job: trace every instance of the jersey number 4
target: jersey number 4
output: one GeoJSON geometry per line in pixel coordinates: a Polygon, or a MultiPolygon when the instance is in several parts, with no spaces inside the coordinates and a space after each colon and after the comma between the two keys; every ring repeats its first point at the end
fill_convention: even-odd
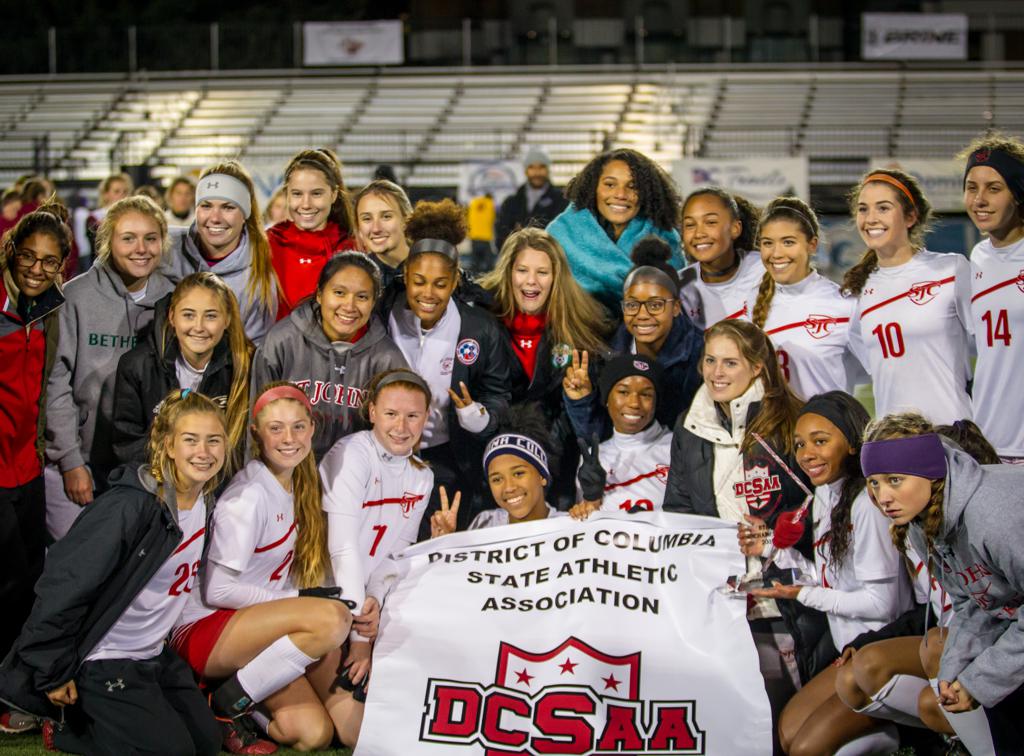
{"type": "Polygon", "coordinates": [[[880,345],[883,359],[898,358],[903,356],[905,352],[905,345],[900,324],[897,322],[891,322],[877,326],[870,332],[878,338],[880,345]]]}
{"type": "Polygon", "coordinates": [[[983,313],[981,319],[986,323],[986,332],[987,346],[991,347],[995,346],[995,342],[999,341],[1003,342],[1003,346],[1009,347],[1011,342],[1011,336],[1008,319],[1008,312],[1005,308],[995,313],[995,318],[993,323],[993,311],[990,310],[983,313]]]}

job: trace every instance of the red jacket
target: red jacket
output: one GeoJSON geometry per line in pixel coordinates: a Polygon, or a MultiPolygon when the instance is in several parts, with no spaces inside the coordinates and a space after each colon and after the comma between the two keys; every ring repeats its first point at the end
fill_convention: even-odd
{"type": "Polygon", "coordinates": [[[329,221],[323,229],[313,232],[302,230],[291,221],[286,220],[275,225],[267,231],[272,253],[272,262],[280,284],[280,294],[277,320],[283,318],[303,299],[315,292],[319,275],[328,260],[339,252],[356,249],[355,241],[333,221],[329,221]]]}
{"type": "Polygon", "coordinates": [[[41,437],[45,382],[55,354],[57,327],[55,312],[65,300],[55,284],[37,299],[31,313],[31,320],[26,324],[19,315],[8,291],[12,283],[6,275],[0,284],[0,461],[0,488],[12,488],[29,482],[41,474],[41,437]]]}

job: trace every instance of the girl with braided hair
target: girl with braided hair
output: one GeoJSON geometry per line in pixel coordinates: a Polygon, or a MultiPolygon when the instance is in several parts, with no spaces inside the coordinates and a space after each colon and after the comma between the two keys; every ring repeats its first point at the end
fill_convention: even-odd
{"type": "Polygon", "coordinates": [[[784,376],[796,395],[802,398],[833,390],[852,391],[855,378],[863,373],[848,344],[848,325],[856,300],[841,297],[838,285],[817,273],[810,265],[820,238],[820,228],[816,215],[808,205],[796,197],[778,197],[763,210],[756,237],[765,271],[757,289],[748,299],[753,303],[750,319],[771,338],[784,376]]]}

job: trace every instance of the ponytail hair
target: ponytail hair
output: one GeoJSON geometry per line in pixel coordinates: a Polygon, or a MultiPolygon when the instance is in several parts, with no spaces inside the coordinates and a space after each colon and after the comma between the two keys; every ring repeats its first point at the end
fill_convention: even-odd
{"type": "Polygon", "coordinates": [[[341,230],[350,236],[354,236],[355,225],[353,208],[343,180],[341,162],[335,153],[326,147],[318,149],[303,150],[292,158],[285,170],[284,179],[286,187],[294,171],[305,169],[317,170],[321,173],[332,190],[338,193],[329,213],[329,219],[335,222],[341,230]]]}
{"type": "MultiPolygon", "coordinates": [[[[766,224],[774,220],[783,219],[796,222],[808,241],[819,238],[820,234],[820,224],[813,210],[805,202],[794,196],[783,196],[775,199],[765,208],[761,215],[758,227],[756,243],[759,245],[761,230],[766,224]]],[[[758,327],[763,328],[767,318],[775,291],[775,280],[766,269],[762,277],[757,296],[752,312],[752,320],[758,327]]]]}
{"type": "MultiPolygon", "coordinates": [[[[914,216],[915,222],[908,230],[909,241],[915,251],[922,249],[932,216],[932,208],[919,183],[914,177],[900,170],[887,168],[869,171],[853,189],[847,198],[851,216],[856,218],[860,195],[868,183],[880,183],[888,185],[906,217],[914,216]],[[886,176],[893,180],[894,184],[884,179],[872,177],[886,176]],[[906,193],[895,185],[896,183],[906,189],[906,193]]],[[[841,287],[842,294],[849,296],[860,296],[868,277],[879,268],[877,253],[869,247],[857,263],[845,273],[841,287]]]]}
{"type": "Polygon", "coordinates": [[[760,218],[760,210],[752,203],[743,196],[730,193],[720,186],[706,186],[695,190],[688,195],[682,205],[682,213],[685,217],[685,209],[693,199],[702,196],[714,196],[725,207],[733,220],[738,220],[742,226],[739,236],[733,241],[733,250],[737,258],[741,258],[743,254],[755,248],[757,231],[760,218]]]}
{"type": "Polygon", "coordinates": [[[936,427],[936,432],[954,442],[965,452],[980,464],[986,465],[1003,463],[998,453],[975,423],[967,419],[960,419],[949,425],[941,425],[936,427]]]}
{"type": "Polygon", "coordinates": [[[763,370],[755,380],[761,380],[764,392],[759,412],[749,425],[741,446],[741,452],[748,452],[756,442],[755,434],[771,442],[786,453],[792,453],[797,415],[802,404],[789,387],[779,366],[775,350],[770,340],[760,328],[750,322],[737,319],[728,319],[716,323],[705,332],[705,345],[718,336],[729,338],[737,347],[742,355],[751,365],[760,364],[763,370]]]}
{"type": "MultiPolygon", "coordinates": [[[[296,537],[294,557],[290,567],[290,575],[294,584],[300,588],[321,586],[329,560],[327,545],[327,523],[322,507],[322,486],[312,446],[305,457],[292,472],[293,505],[296,525],[296,537]]],[[[307,405],[292,398],[284,397],[269,402],[261,409],[281,401],[288,401],[301,406],[312,424],[313,418],[307,405]]],[[[275,381],[263,385],[254,396],[258,397],[268,390],[277,387],[295,385],[286,381],[275,381]]],[[[255,446],[263,454],[256,428],[259,416],[253,418],[252,435],[255,446]]]]}
{"type": "MultiPolygon", "coordinates": [[[[220,277],[209,271],[189,274],[177,284],[171,296],[168,312],[173,312],[187,293],[196,288],[202,288],[213,293],[217,297],[220,309],[228,321],[225,337],[228,341],[232,364],[232,379],[225,410],[229,453],[225,460],[225,470],[228,477],[240,468],[245,450],[244,436],[249,410],[249,375],[254,347],[246,336],[237,301],[233,292],[220,277]]],[[[161,355],[165,352],[170,339],[176,338],[169,316],[159,337],[161,355]]]]}
{"type": "Polygon", "coordinates": [[[271,248],[263,226],[254,184],[253,180],[243,165],[231,159],[203,170],[200,180],[212,174],[225,174],[242,182],[249,192],[250,202],[249,214],[245,221],[245,225],[250,251],[250,268],[246,290],[246,296],[249,304],[259,301],[262,309],[272,312],[276,309],[276,297],[278,282],[272,262],[271,248]]]}
{"type": "MultiPolygon", "coordinates": [[[[176,487],[178,481],[176,467],[168,452],[168,442],[172,440],[175,428],[180,419],[189,414],[210,414],[217,418],[226,435],[226,425],[224,413],[211,399],[197,392],[186,389],[173,389],[161,402],[149,432],[148,443],[148,471],[159,485],[158,496],[162,496],[163,486],[170,485],[176,487]]],[[[220,470],[206,484],[203,489],[204,494],[210,494],[216,489],[226,472],[223,465],[220,470]]]]}

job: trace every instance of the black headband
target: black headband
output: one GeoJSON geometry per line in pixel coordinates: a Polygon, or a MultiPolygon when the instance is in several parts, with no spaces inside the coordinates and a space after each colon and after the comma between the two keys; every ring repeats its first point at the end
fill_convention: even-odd
{"type": "Polygon", "coordinates": [[[1024,204],[1024,163],[1003,149],[982,149],[973,151],[968,160],[964,175],[964,182],[966,186],[967,176],[973,167],[981,165],[990,167],[997,171],[1006,183],[1017,204],[1024,204]]]}
{"type": "Polygon", "coordinates": [[[448,242],[441,239],[427,238],[417,241],[410,249],[408,258],[427,253],[435,253],[440,254],[445,257],[458,264],[459,260],[458,252],[455,246],[448,242]]]}
{"type": "Polygon", "coordinates": [[[844,435],[850,447],[855,448],[862,444],[863,434],[863,429],[859,429],[851,424],[844,410],[844,405],[836,398],[836,394],[842,394],[842,392],[828,392],[811,397],[798,413],[798,417],[808,414],[815,414],[828,420],[844,435]]]}
{"type": "Polygon", "coordinates": [[[678,297],[679,291],[679,286],[677,282],[663,270],[654,266],[648,265],[644,265],[633,269],[626,278],[623,287],[623,295],[636,283],[638,279],[660,285],[678,297]]]}

